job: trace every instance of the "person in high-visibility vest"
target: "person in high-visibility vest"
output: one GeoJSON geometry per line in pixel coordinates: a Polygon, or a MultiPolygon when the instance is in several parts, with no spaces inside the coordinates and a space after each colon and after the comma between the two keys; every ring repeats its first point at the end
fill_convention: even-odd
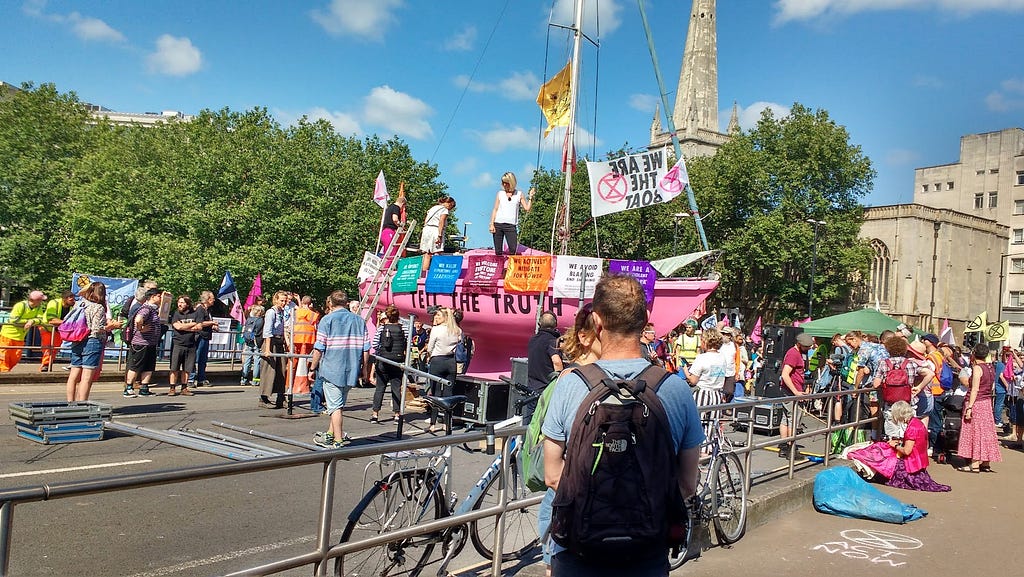
{"type": "MultiPolygon", "coordinates": [[[[302,355],[311,354],[316,335],[317,325],[321,316],[312,307],[312,297],[304,296],[294,314],[294,331],[293,340],[295,353],[302,355]]],[[[308,359],[298,358],[295,364],[295,371],[292,388],[294,393],[308,393],[310,389],[310,383],[308,371],[308,359]]]]}
{"type": "Polygon", "coordinates": [[[26,299],[17,303],[12,307],[9,319],[0,330],[0,372],[9,372],[21,359],[27,333],[34,326],[41,324],[45,308],[42,303],[47,298],[43,292],[38,290],[32,290],[26,299]]]}
{"type": "Polygon", "coordinates": [[[61,348],[63,341],[56,329],[61,323],[75,302],[75,294],[69,290],[62,291],[61,298],[55,298],[48,303],[44,311],[41,325],[42,351],[42,358],[39,371],[43,372],[49,370],[57,353],[61,348]]]}
{"type": "Polygon", "coordinates": [[[700,338],[695,333],[695,326],[690,323],[685,323],[684,333],[679,336],[676,341],[675,353],[677,360],[677,366],[692,363],[699,353],[700,338]]]}

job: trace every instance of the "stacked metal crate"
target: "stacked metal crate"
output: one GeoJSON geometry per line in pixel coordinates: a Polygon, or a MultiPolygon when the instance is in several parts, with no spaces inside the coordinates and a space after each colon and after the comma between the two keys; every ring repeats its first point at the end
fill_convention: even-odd
{"type": "Polygon", "coordinates": [[[16,424],[17,434],[22,437],[43,444],[51,444],[101,440],[103,436],[104,420],[109,420],[112,412],[112,405],[89,401],[80,402],[12,402],[9,406],[10,416],[16,424]]]}

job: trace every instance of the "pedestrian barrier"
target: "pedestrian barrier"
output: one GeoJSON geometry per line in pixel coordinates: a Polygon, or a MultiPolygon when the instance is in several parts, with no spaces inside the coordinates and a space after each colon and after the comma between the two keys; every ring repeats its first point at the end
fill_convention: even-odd
{"type": "MultiPolygon", "coordinates": [[[[488,517],[497,517],[492,551],[502,551],[505,514],[539,504],[542,494],[511,501],[504,490],[510,472],[509,443],[503,442],[500,469],[501,488],[499,502],[495,505],[470,512],[434,520],[362,540],[332,546],[331,535],[333,524],[332,516],[338,462],[342,461],[399,452],[486,441],[489,455],[494,453],[495,439],[524,434],[526,427],[520,427],[464,433],[449,436],[409,439],[291,455],[260,458],[231,463],[34,486],[17,489],[0,490],[0,577],[10,576],[11,548],[15,506],[22,504],[148,487],[296,468],[319,463],[324,467],[320,480],[320,502],[316,530],[316,546],[311,551],[236,572],[229,575],[268,575],[311,565],[316,575],[325,575],[330,561],[344,555],[419,535],[423,535],[488,517]]],[[[867,393],[871,388],[849,391],[832,391],[802,396],[771,399],[777,403],[787,403],[798,423],[802,402],[824,399],[829,410],[823,428],[800,432],[794,426],[794,433],[785,439],[774,438],[758,443],[753,442],[753,427],[747,427],[747,446],[735,446],[733,452],[744,458],[744,486],[749,496],[751,484],[751,456],[753,451],[777,445],[782,440],[791,443],[787,475],[792,479],[796,464],[795,442],[825,433],[824,462],[828,462],[828,437],[830,432],[876,424],[881,416],[861,418],[858,412],[853,422],[834,424],[832,406],[837,399],[867,393]]],[[[734,410],[763,403],[760,399],[699,408],[701,413],[734,410]]],[[[496,577],[501,574],[501,562],[494,562],[490,573],[496,577]]]]}

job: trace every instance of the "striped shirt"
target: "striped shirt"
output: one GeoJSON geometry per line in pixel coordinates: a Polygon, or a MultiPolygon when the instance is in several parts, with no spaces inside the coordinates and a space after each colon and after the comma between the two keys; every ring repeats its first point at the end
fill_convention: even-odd
{"type": "Polygon", "coordinates": [[[359,377],[362,354],[370,349],[370,337],[363,319],[345,309],[337,309],[324,317],[319,323],[314,348],[322,353],[319,365],[319,374],[327,381],[337,386],[356,386],[359,377]]]}

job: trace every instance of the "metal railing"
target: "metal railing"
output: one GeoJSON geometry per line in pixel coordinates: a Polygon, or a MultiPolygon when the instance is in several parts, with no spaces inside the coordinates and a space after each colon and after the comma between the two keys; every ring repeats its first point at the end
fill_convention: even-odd
{"type": "MultiPolygon", "coordinates": [[[[410,439],[294,455],[262,458],[232,463],[34,486],[0,491],[0,577],[10,575],[11,548],[15,505],[216,478],[287,469],[318,463],[322,464],[321,494],[316,533],[316,546],[312,551],[236,572],[229,575],[267,575],[308,565],[314,565],[316,575],[324,575],[328,561],[343,555],[417,535],[422,535],[485,517],[498,516],[493,552],[502,550],[504,518],[508,512],[539,504],[542,494],[519,500],[509,500],[504,489],[509,472],[509,443],[502,443],[500,504],[467,513],[429,522],[355,542],[331,546],[332,515],[338,462],[396,452],[486,440],[489,453],[493,453],[495,438],[524,434],[526,427],[518,426],[495,431],[470,432],[437,438],[410,439]]],[[[857,405],[856,419],[848,423],[833,423],[833,404],[840,396],[853,399],[874,389],[858,389],[849,391],[832,391],[796,397],[752,400],[698,408],[702,413],[737,409],[770,403],[787,403],[797,423],[801,403],[818,399],[826,399],[827,418],[825,427],[799,433],[794,426],[793,434],[785,438],[775,437],[760,443],[753,443],[754,423],[748,423],[746,447],[736,447],[734,452],[744,457],[744,483],[749,493],[751,483],[751,454],[756,450],[825,434],[824,462],[827,467],[829,455],[829,433],[848,428],[857,428],[880,421],[881,415],[862,419],[857,405]]],[[[789,458],[788,477],[793,478],[796,452],[792,451],[789,458]]],[[[501,562],[499,554],[492,564],[492,576],[500,575],[501,562]]]]}

